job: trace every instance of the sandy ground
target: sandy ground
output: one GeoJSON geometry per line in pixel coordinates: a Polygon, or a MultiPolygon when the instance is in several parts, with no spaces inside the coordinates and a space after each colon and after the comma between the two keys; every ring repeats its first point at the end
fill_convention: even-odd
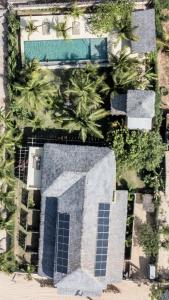
{"type": "MultiPolygon", "coordinates": [[[[58,300],[83,300],[87,298],[77,296],[75,297],[65,296],[61,296],[57,295],[57,290],[51,287],[40,287],[38,282],[35,280],[28,281],[24,279],[23,275],[17,275],[15,278],[15,282],[10,280],[12,277],[0,272],[0,300],[58,300]]],[[[150,300],[149,293],[149,286],[142,284],[140,287],[135,283],[131,281],[123,281],[122,283],[115,285],[120,289],[121,293],[117,294],[109,293],[103,294],[102,297],[97,298],[93,298],[93,300],[128,300],[126,299],[135,300],[150,300]]]]}
{"type": "Polygon", "coordinates": [[[147,223],[147,216],[146,212],[143,207],[143,202],[140,194],[137,194],[134,207],[134,215],[133,234],[132,248],[131,257],[131,263],[138,268],[138,270],[136,269],[134,273],[136,278],[147,278],[148,262],[148,260],[146,256],[143,251],[142,247],[139,245],[138,240],[138,232],[141,224],[143,223],[147,223]]]}
{"type": "MultiPolygon", "coordinates": [[[[159,222],[160,220],[163,224],[164,222],[164,226],[169,226],[169,151],[166,151],[165,157],[166,173],[166,177],[165,194],[163,193],[161,193],[161,201],[159,213],[159,222]]],[[[162,276],[169,279],[169,250],[164,249],[166,248],[161,247],[159,250],[158,263],[158,268],[160,273],[162,273],[162,276]]],[[[161,235],[161,240],[163,240],[163,235],[161,235]]]]}

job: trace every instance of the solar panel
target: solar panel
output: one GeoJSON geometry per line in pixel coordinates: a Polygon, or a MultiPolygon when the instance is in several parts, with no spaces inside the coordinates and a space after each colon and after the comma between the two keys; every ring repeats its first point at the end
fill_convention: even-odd
{"type": "Polygon", "coordinates": [[[95,272],[95,276],[98,277],[102,277],[106,275],[107,254],[108,249],[108,245],[109,225],[109,220],[110,204],[106,203],[101,203],[99,204],[98,213],[98,227],[97,232],[98,230],[97,236],[96,255],[95,272]]]}
{"type": "Polygon", "coordinates": [[[57,272],[67,274],[68,264],[68,254],[69,236],[69,227],[70,215],[65,213],[58,213],[58,217],[57,222],[58,222],[57,231],[57,272]]]}

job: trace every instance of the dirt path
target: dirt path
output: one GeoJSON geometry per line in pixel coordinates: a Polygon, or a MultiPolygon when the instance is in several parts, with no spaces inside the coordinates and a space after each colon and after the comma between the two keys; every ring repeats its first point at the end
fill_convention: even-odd
{"type": "Polygon", "coordinates": [[[131,262],[136,268],[133,275],[134,278],[143,279],[148,277],[148,263],[149,263],[148,259],[143,251],[142,247],[139,245],[138,240],[138,233],[140,229],[140,225],[143,223],[147,223],[147,214],[143,207],[143,202],[140,194],[137,194],[134,207],[134,215],[133,234],[132,247],[131,258],[131,262]]]}

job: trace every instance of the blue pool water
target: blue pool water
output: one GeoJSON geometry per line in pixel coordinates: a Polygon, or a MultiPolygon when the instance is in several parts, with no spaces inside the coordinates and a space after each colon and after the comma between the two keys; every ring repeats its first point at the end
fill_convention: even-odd
{"type": "Polygon", "coordinates": [[[31,60],[35,58],[42,62],[49,61],[63,61],[70,60],[68,61],[87,60],[107,60],[107,38],[93,38],[89,39],[57,40],[30,41],[24,41],[24,51],[25,57],[31,60]]]}

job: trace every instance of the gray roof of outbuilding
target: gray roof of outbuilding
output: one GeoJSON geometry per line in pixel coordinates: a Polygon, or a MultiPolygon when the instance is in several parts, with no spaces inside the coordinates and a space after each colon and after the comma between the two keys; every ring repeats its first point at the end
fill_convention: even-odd
{"type": "Polygon", "coordinates": [[[154,91],[146,90],[128,90],[127,95],[127,116],[131,118],[153,118],[155,114],[155,93],[154,91]]]}
{"type": "Polygon", "coordinates": [[[160,298],[160,300],[169,300],[169,290],[167,290],[160,298]]]}
{"type": "Polygon", "coordinates": [[[126,106],[127,98],[127,94],[116,94],[115,96],[113,92],[110,99],[111,105],[111,111],[112,115],[126,115],[126,110],[127,110],[126,106]]]}
{"type": "Polygon", "coordinates": [[[42,172],[42,193],[41,216],[39,255],[39,267],[38,271],[40,275],[47,276],[54,279],[54,285],[60,287],[60,293],[73,294],[78,290],[78,274],[81,274],[82,278],[83,294],[90,296],[98,296],[101,292],[101,287],[105,287],[107,283],[117,282],[121,280],[124,260],[125,236],[127,209],[127,192],[123,191],[119,194],[115,203],[112,202],[113,196],[113,192],[116,186],[116,167],[114,154],[110,149],[103,147],[97,147],[45,144],[44,148],[42,172]],[[110,226],[106,276],[102,278],[94,276],[95,270],[97,223],[98,203],[110,203],[110,226]],[[56,218],[57,212],[66,213],[70,214],[69,237],[68,266],[68,275],[57,272],[57,262],[55,257],[56,229],[56,218]],[[91,275],[95,284],[93,288],[86,284],[91,275]]]}
{"type": "Polygon", "coordinates": [[[136,53],[146,53],[151,52],[156,50],[156,37],[155,18],[155,10],[153,9],[149,9],[145,10],[132,12],[132,26],[135,28],[134,31],[135,34],[138,39],[137,41],[131,41],[131,43],[132,51],[136,53]]]}

